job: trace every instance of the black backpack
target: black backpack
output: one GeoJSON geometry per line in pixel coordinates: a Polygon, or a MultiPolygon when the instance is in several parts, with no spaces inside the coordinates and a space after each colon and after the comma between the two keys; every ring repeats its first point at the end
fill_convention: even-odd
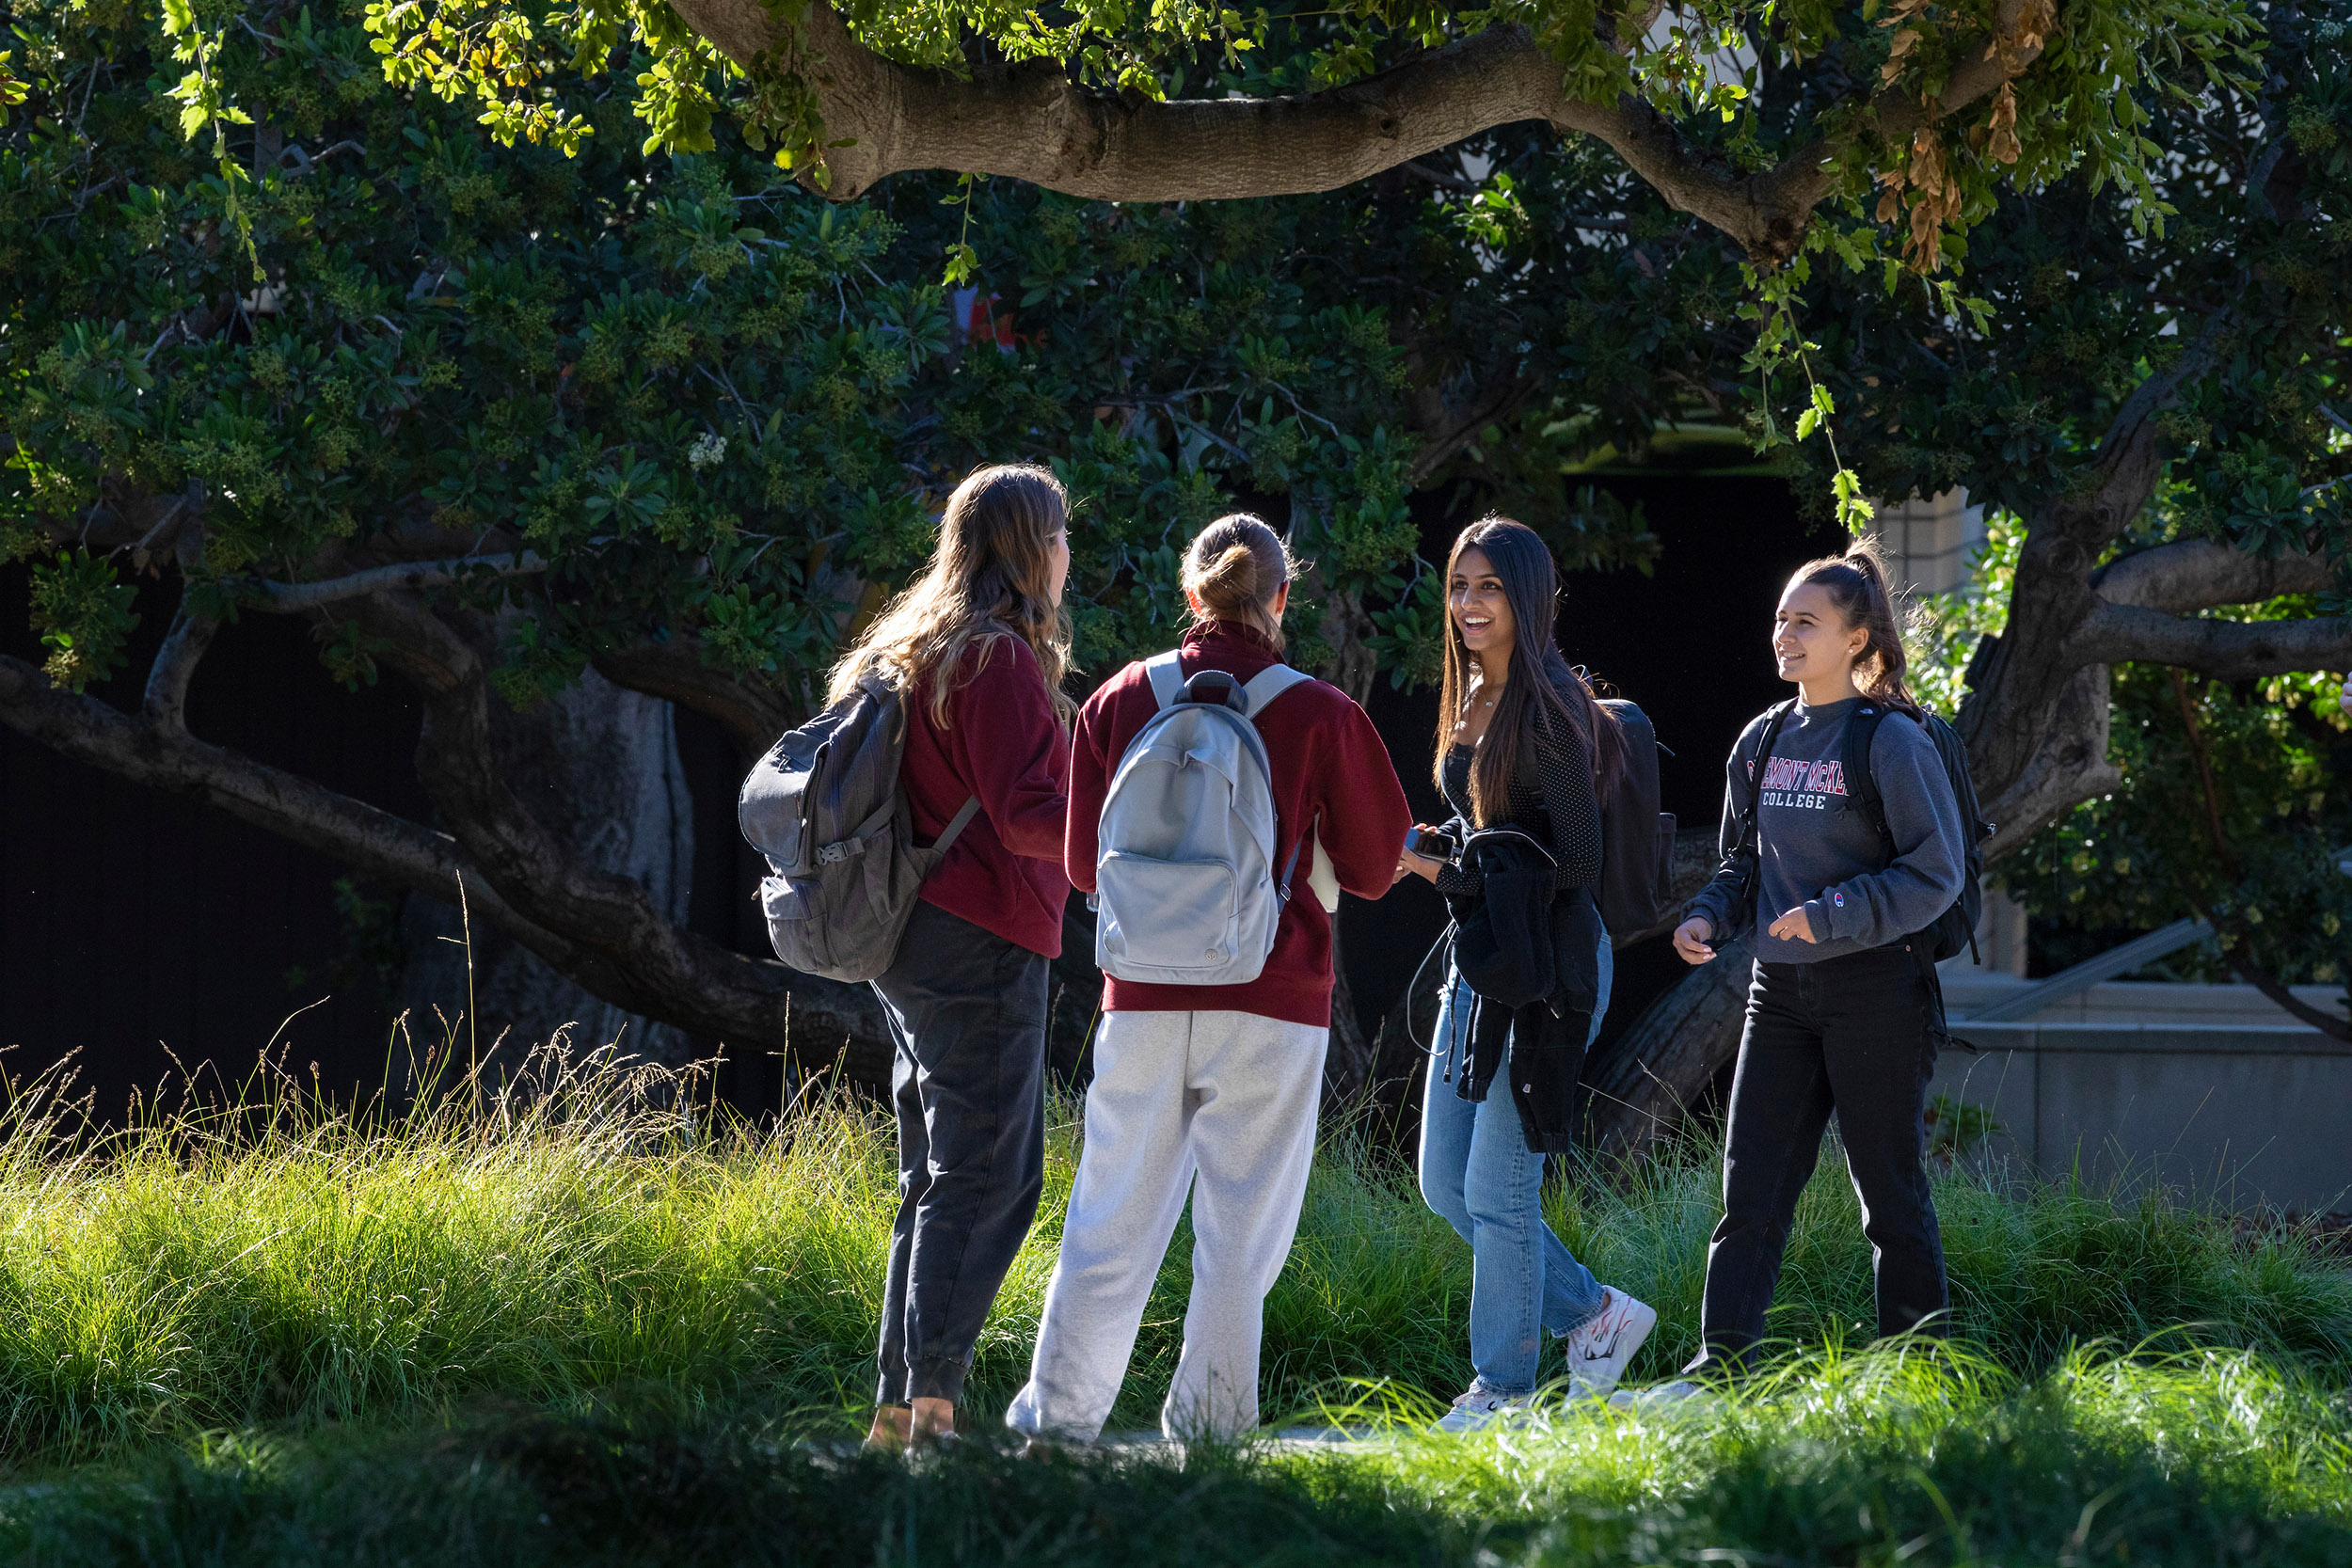
{"type": "MultiPolygon", "coordinates": [[[[1931,962],[1938,962],[1965,949],[1980,964],[1974,934],[1981,913],[1982,841],[1994,832],[1994,825],[1982,819],[1963,741],[1947,722],[1924,709],[1915,719],[1933,743],[1952,788],[1963,828],[1963,883],[1958,898],[1923,931],[1931,962]]],[[[1849,790],[1848,806],[1861,812],[1879,836],[1890,864],[1897,852],[1868,757],[1877,727],[1893,708],[1867,700],[1850,719],[1841,744],[1841,769],[1849,790]]],[[[1755,842],[1762,770],[1784,721],[1796,704],[1792,698],[1773,706],[1750,768],[1751,798],[1743,816],[1742,850],[1755,842]]],[[[1753,862],[1743,895],[1752,905],[1756,870],[1753,862]]]]}
{"type": "Polygon", "coordinates": [[[1622,699],[1606,699],[1600,703],[1617,718],[1625,739],[1625,767],[1598,807],[1603,852],[1599,879],[1593,891],[1605,927],[1613,941],[1658,927],[1675,912],[1671,863],[1677,825],[1676,816],[1660,810],[1659,748],[1651,721],[1634,703],[1622,699]]]}
{"type": "MultiPolygon", "coordinates": [[[[1994,826],[1982,818],[1963,740],[1946,721],[1923,709],[1915,718],[1934,746],[1952,789],[1963,831],[1963,879],[1960,896],[1925,930],[1931,960],[1939,961],[1965,950],[1980,964],[1974,935],[1981,914],[1983,861],[1981,842],[1992,834],[1994,826]]],[[[1867,700],[1849,721],[1842,745],[1842,767],[1852,808],[1860,810],[1878,834],[1891,863],[1896,851],[1876,781],[1867,762],[1877,726],[1893,709],[1867,700]]]]}

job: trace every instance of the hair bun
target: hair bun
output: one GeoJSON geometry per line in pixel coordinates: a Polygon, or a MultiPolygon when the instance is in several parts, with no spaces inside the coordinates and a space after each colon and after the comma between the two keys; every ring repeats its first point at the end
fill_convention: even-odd
{"type": "Polygon", "coordinates": [[[1247,543],[1234,543],[1209,562],[1197,579],[1195,590],[1215,608],[1238,610],[1258,603],[1256,555],[1247,543]]]}
{"type": "Polygon", "coordinates": [[[1182,569],[1182,584],[1198,603],[1197,618],[1254,626],[1279,650],[1282,645],[1279,622],[1271,612],[1271,603],[1295,569],[1279,534],[1261,519],[1247,514],[1234,514],[1214,520],[1196,537],[1186,553],[1182,569]]]}

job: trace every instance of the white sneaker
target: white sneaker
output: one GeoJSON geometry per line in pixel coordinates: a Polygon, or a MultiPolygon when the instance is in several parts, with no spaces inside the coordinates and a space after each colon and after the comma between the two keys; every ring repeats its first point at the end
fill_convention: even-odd
{"type": "Polygon", "coordinates": [[[1454,1400],[1452,1409],[1436,1423],[1436,1431],[1451,1433],[1465,1433],[1524,1422],[1533,1409],[1533,1394],[1501,1395],[1474,1383],[1470,1388],[1454,1400]]]}
{"type": "Polygon", "coordinates": [[[1688,1380],[1676,1380],[1639,1390],[1619,1390],[1612,1396],[1609,1402],[1614,1409],[1663,1414],[1686,1410],[1694,1412],[1711,1407],[1717,1401],[1717,1396],[1705,1386],[1688,1380]]]}
{"type": "Polygon", "coordinates": [[[1580,1385],[1584,1397],[1605,1397],[1614,1389],[1630,1361],[1658,1322],[1655,1309],[1621,1291],[1605,1291],[1602,1309],[1592,1321],[1569,1334],[1564,1343],[1572,1388],[1580,1385]]]}

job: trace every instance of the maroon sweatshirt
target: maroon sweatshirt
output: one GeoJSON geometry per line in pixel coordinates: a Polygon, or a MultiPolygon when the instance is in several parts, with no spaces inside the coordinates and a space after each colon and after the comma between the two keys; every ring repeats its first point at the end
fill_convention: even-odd
{"type": "MultiPolygon", "coordinates": [[[[1266,745],[1276,815],[1276,875],[1308,831],[1314,826],[1343,889],[1362,898],[1377,899],[1391,888],[1411,815],[1384,745],[1362,709],[1333,686],[1314,680],[1295,686],[1267,708],[1260,732],[1266,745]]],[[[1301,850],[1272,951],[1259,978],[1245,985],[1211,987],[1143,983],[1105,976],[1105,1011],[1237,1011],[1317,1027],[1329,1026],[1333,986],[1331,922],[1308,885],[1313,852],[1311,841],[1301,850]]],[[[1132,663],[1099,689],[1080,711],[1073,744],[1065,861],[1072,881],[1084,891],[1094,891],[1099,824],[1104,799],[1127,746],[1159,710],[1144,665],[1132,663]]],[[[1280,660],[1268,641],[1248,626],[1220,622],[1185,635],[1180,663],[1186,677],[1206,668],[1224,671],[1245,681],[1280,660]]]]}
{"type": "Polygon", "coordinates": [[[943,730],[930,718],[930,683],[910,695],[910,721],[900,771],[916,835],[924,844],[935,840],[966,799],[977,796],[982,807],[920,889],[921,899],[1051,959],[1061,955],[1061,918],[1070,889],[1061,863],[1071,758],[1070,738],[1052,705],[1036,655],[1021,638],[1007,637],[965,655],[961,670],[970,674],[948,697],[948,726],[943,730]]]}

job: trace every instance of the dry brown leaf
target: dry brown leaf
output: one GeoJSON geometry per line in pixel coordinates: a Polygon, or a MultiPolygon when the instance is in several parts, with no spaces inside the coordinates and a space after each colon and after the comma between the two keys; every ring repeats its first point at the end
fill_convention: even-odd
{"type": "Polygon", "coordinates": [[[1883,66],[1881,73],[1883,86],[1891,85],[1900,74],[1904,57],[1919,40],[1920,35],[1916,29],[1908,27],[1896,34],[1891,41],[1889,57],[1883,66]]]}
{"type": "Polygon", "coordinates": [[[1946,160],[1941,137],[1930,127],[1923,126],[1915,130],[1912,144],[1909,175],[1910,184],[1927,196],[1933,197],[1945,188],[1947,178],[1946,160]]]}

